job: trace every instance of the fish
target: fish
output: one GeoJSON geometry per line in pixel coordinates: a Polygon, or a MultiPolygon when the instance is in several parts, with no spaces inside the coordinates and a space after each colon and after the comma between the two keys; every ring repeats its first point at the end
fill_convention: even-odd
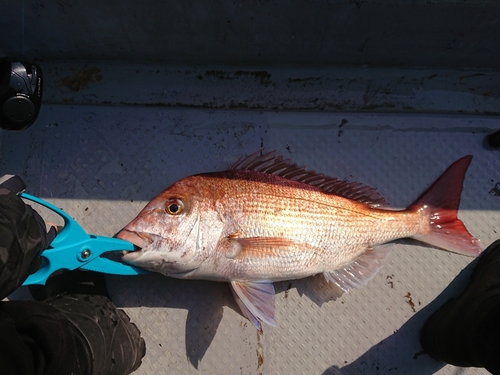
{"type": "Polygon", "coordinates": [[[123,262],[175,278],[209,280],[229,283],[235,299],[243,314],[259,330],[262,322],[276,327],[274,282],[297,279],[320,274],[346,292],[365,286],[378,272],[390,251],[386,243],[403,238],[411,238],[441,249],[468,256],[478,256],[484,248],[480,241],[471,235],[457,215],[465,175],[473,156],[465,156],[455,162],[407,209],[393,210],[375,189],[359,183],[345,181],[305,169],[274,153],[261,151],[237,160],[227,171],[197,174],[180,179],[151,200],[136,217],[118,233],[116,237],[132,242],[139,250],[125,253],[122,258],[123,262]]]}

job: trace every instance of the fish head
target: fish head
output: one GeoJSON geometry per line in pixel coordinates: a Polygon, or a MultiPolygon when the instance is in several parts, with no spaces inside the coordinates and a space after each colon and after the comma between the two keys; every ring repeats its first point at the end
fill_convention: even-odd
{"type": "Polygon", "coordinates": [[[182,180],[164,191],[150,201],[138,215],[117,234],[118,238],[129,241],[139,248],[139,250],[125,253],[122,260],[126,263],[149,270],[159,272],[168,275],[181,275],[197,269],[207,257],[207,247],[202,226],[202,212],[201,207],[204,202],[201,192],[194,185],[182,180]]]}

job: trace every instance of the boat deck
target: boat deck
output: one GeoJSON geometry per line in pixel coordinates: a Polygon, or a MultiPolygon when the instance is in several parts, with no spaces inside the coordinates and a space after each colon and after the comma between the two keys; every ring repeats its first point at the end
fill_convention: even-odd
{"type": "MultiPolygon", "coordinates": [[[[319,69],[229,69],[221,67],[201,67],[113,66],[100,62],[85,64],[42,64],[46,77],[45,100],[38,120],[30,129],[19,133],[1,132],[1,172],[20,174],[28,184],[28,192],[52,202],[72,215],[90,233],[112,236],[131,220],[153,196],[180,178],[196,173],[224,170],[239,157],[263,148],[274,151],[311,170],[375,187],[394,208],[404,208],[413,202],[452,162],[465,155],[474,155],[464,183],[459,215],[471,233],[487,245],[500,237],[500,154],[486,145],[484,136],[500,128],[497,98],[499,73],[476,75],[472,72],[435,70],[319,69]]],[[[365,288],[341,295],[320,276],[275,283],[278,328],[265,325],[259,332],[241,315],[226,284],[206,281],[184,281],[155,274],[125,277],[107,276],[109,290],[116,305],[125,310],[139,327],[147,344],[147,353],[136,375],[157,373],[180,374],[417,374],[462,375],[485,374],[484,370],[448,367],[424,354],[419,343],[419,332],[427,317],[447,299],[459,293],[467,279],[473,259],[404,240],[396,242],[381,271],[365,288]]],[[[22,287],[10,299],[30,298],[22,287]]]]}

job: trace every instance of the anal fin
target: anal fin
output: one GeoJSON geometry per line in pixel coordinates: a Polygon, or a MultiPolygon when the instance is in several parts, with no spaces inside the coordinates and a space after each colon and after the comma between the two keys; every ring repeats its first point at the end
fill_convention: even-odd
{"type": "Polygon", "coordinates": [[[275,293],[273,284],[268,282],[231,281],[231,289],[236,301],[242,312],[252,323],[257,329],[260,329],[260,322],[262,321],[272,326],[277,326],[274,316],[275,314],[275,293]]]}
{"type": "Polygon", "coordinates": [[[382,266],[382,260],[385,259],[390,252],[390,245],[382,245],[368,250],[349,265],[340,269],[323,273],[327,281],[334,283],[345,292],[348,292],[353,289],[364,287],[378,272],[382,266]]]}

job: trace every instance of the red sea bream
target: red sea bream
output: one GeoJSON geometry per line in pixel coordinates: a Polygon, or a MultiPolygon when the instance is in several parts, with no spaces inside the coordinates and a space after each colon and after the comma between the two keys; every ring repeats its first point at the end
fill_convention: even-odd
{"type": "Polygon", "coordinates": [[[235,163],[228,171],[194,175],[176,182],[150,201],[136,217],[117,236],[133,243],[141,249],[124,255],[122,261],[176,278],[212,280],[228,282],[244,315],[259,329],[261,321],[275,326],[275,302],[273,282],[301,278],[321,273],[346,292],[363,286],[376,274],[389,250],[379,245],[401,238],[412,238],[442,249],[470,256],[477,256],[483,248],[479,241],[471,236],[457,216],[464,176],[472,157],[467,155],[449,167],[433,185],[405,210],[394,210],[387,208],[384,200],[374,189],[355,183],[346,182],[307,170],[270,153],[257,153],[235,163]]]}

